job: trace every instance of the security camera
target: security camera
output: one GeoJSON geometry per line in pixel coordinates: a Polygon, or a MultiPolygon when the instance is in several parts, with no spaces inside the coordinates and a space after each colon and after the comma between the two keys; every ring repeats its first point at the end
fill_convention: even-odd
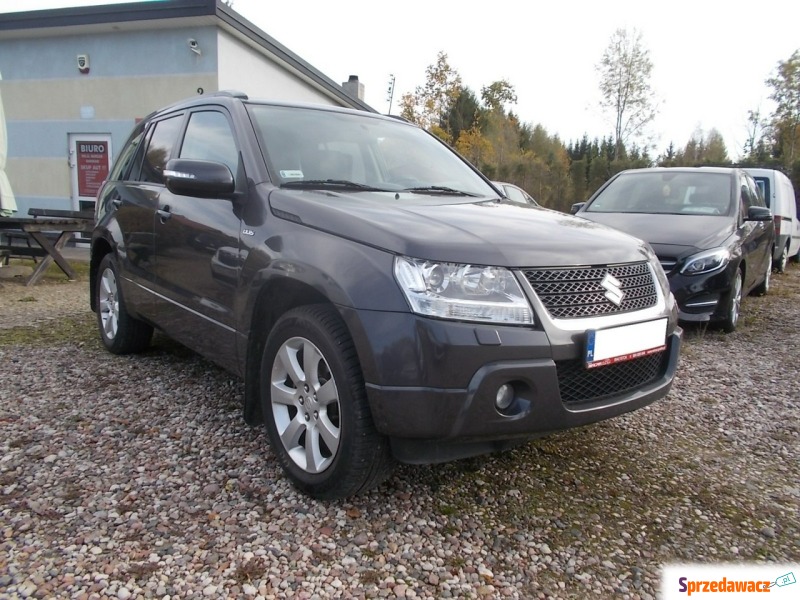
{"type": "Polygon", "coordinates": [[[201,54],[201,50],[198,43],[196,39],[190,37],[187,41],[189,47],[191,51],[199,55],[201,54]]]}

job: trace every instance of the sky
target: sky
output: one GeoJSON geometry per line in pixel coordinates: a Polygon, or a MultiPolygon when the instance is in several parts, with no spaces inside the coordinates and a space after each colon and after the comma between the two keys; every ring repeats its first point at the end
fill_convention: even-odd
{"type": "MultiPolygon", "coordinates": [[[[748,4],[749,11],[734,8],[735,3],[712,0],[677,0],[656,3],[645,0],[538,1],[406,0],[394,4],[365,0],[296,0],[277,2],[266,0],[233,0],[233,9],[336,82],[342,83],[355,74],[365,86],[365,102],[383,114],[390,110],[388,91],[390,76],[396,77],[391,113],[398,114],[400,96],[425,83],[425,71],[443,51],[466,85],[479,96],[482,87],[504,78],[514,86],[519,101],[511,108],[523,122],[544,127],[550,135],[557,135],[566,143],[587,136],[600,138],[613,135],[613,115],[601,112],[596,69],[615,29],[638,30],[653,65],[651,82],[658,104],[658,114],[648,130],[653,155],[661,154],[671,141],[681,149],[698,129],[706,135],[713,127],[723,135],[731,159],[740,157],[748,132],[748,110],[767,115],[774,109],[765,80],[775,74],[779,62],[788,60],[800,46],[800,2],[768,0],[748,4]]],[[[82,5],[116,3],[116,0],[0,0],[0,12],[82,5]]]]}

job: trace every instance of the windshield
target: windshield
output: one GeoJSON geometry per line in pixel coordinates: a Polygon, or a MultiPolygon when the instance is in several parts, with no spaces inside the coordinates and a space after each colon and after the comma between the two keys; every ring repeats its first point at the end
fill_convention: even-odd
{"type": "Polygon", "coordinates": [[[728,215],[731,208],[731,178],[728,174],[698,171],[696,172],[638,172],[623,173],[598,194],[587,208],[587,212],[710,215],[728,215]]]}
{"type": "Polygon", "coordinates": [[[319,187],[346,188],[350,191],[405,191],[437,195],[496,196],[496,192],[466,163],[447,147],[421,129],[403,122],[372,117],[367,113],[361,115],[311,108],[273,106],[250,104],[248,108],[264,147],[271,170],[277,184],[288,188],[319,187]]]}

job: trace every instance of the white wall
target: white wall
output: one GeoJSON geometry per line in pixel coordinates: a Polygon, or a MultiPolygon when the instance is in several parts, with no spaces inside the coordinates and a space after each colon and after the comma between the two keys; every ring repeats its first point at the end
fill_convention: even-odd
{"type": "Polygon", "coordinates": [[[307,102],[338,106],[342,104],[310,83],[303,80],[296,74],[220,29],[218,39],[218,74],[219,90],[233,89],[244,92],[251,98],[286,101],[307,102]]]}

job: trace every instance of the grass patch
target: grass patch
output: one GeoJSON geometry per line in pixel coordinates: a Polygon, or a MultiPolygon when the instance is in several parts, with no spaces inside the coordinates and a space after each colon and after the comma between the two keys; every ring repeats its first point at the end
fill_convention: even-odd
{"type": "MultiPolygon", "coordinates": [[[[52,262],[45,271],[41,281],[70,283],[66,275],[56,263],[52,262]]],[[[67,261],[75,272],[77,277],[74,281],[82,281],[89,282],[89,277],[90,265],[88,261],[80,260],[67,261]]],[[[9,266],[29,267],[34,270],[38,264],[29,259],[14,258],[9,260],[9,266]]]]}
{"type": "Polygon", "coordinates": [[[131,564],[127,570],[128,575],[137,579],[147,579],[151,575],[159,570],[159,567],[157,563],[142,562],[131,564]]]}
{"type": "Polygon", "coordinates": [[[238,584],[250,583],[262,579],[267,570],[267,563],[262,557],[256,557],[237,566],[233,578],[238,584]]]}
{"type": "Polygon", "coordinates": [[[369,569],[362,572],[360,577],[363,584],[368,585],[375,585],[380,584],[381,578],[379,573],[373,569],[369,569]]]}
{"type": "Polygon", "coordinates": [[[69,317],[44,323],[34,327],[18,327],[0,330],[0,347],[7,346],[43,346],[67,343],[96,343],[99,339],[94,312],[84,315],[69,317]]]}

